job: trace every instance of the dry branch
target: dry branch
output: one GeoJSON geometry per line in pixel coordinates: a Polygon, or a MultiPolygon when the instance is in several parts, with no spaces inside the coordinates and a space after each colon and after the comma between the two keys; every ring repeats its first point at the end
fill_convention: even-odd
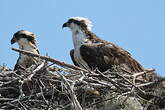
{"type": "Polygon", "coordinates": [[[13,48],[11,49],[13,50],[20,53],[28,55],[34,57],[38,57],[47,61],[49,61],[56,64],[60,66],[62,66],[74,69],[86,72],[88,72],[88,71],[79,67],[69,64],[67,64],[64,62],[59,61],[48,56],[43,56],[36,54],[35,54],[31,52],[19,49],[13,48]]]}

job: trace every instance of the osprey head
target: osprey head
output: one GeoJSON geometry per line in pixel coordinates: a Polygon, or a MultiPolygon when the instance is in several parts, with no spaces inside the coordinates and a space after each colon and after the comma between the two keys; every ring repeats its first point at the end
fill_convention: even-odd
{"type": "Polygon", "coordinates": [[[86,30],[91,31],[92,25],[92,23],[89,19],[81,17],[72,17],[65,23],[64,23],[62,27],[65,28],[63,27],[68,27],[72,30],[77,29],[75,28],[82,29],[88,29],[86,30]]]}
{"type": "Polygon", "coordinates": [[[26,30],[21,30],[19,31],[14,34],[12,39],[11,40],[11,44],[14,44],[16,41],[19,45],[23,45],[29,42],[35,45],[36,43],[35,38],[35,34],[26,30]]]}

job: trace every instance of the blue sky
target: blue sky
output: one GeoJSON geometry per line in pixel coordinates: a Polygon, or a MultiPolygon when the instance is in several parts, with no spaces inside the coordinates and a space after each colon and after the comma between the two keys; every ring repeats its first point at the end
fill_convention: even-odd
{"type": "Polygon", "coordinates": [[[74,16],[80,16],[89,18],[93,23],[93,32],[101,38],[105,40],[110,41],[122,47],[130,52],[134,58],[140,62],[145,68],[155,68],[158,74],[165,76],[165,48],[165,5],[164,7],[165,1],[163,0],[0,0],[0,40],[1,44],[0,49],[1,52],[0,57],[0,65],[6,64],[8,67],[13,68],[15,64],[19,54],[11,50],[11,46],[17,48],[18,44],[10,45],[10,41],[14,33],[19,30],[23,29],[28,30],[33,32],[37,35],[38,45],[41,54],[44,55],[48,54],[50,56],[59,60],[64,61],[68,63],[72,63],[69,54],[69,52],[73,47],[70,29],[62,29],[62,24],[67,21],[68,18],[74,16]]]}

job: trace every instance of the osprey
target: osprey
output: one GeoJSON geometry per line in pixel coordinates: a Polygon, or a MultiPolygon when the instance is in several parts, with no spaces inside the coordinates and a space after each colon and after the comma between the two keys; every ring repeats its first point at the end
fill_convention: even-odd
{"type": "MultiPolygon", "coordinates": [[[[19,31],[14,34],[12,39],[11,40],[11,44],[13,44],[17,42],[19,46],[19,49],[25,50],[36,54],[39,54],[39,52],[37,48],[35,37],[36,37],[34,33],[24,30],[21,30],[19,31]]],[[[33,64],[37,64],[39,62],[39,58],[33,57],[20,53],[19,56],[19,57],[16,64],[14,68],[14,70],[17,70],[22,67],[24,68],[28,68],[29,67],[33,64]]]]}
{"type": "Polygon", "coordinates": [[[134,59],[132,57],[130,53],[118,46],[110,42],[103,40],[98,37],[91,31],[92,25],[91,21],[86,18],[80,17],[71,17],[67,22],[63,24],[63,27],[69,27],[71,30],[74,47],[75,48],[70,51],[70,55],[72,60],[75,65],[88,70],[93,70],[97,68],[99,71],[103,72],[107,70],[112,68],[115,65],[121,67],[126,70],[133,72],[139,72],[144,71],[143,67],[134,59]]]}

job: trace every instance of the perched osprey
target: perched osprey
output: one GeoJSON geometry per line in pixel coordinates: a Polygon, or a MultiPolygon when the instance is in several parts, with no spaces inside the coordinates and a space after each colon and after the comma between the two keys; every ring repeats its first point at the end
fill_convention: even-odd
{"type": "MultiPolygon", "coordinates": [[[[24,30],[21,30],[19,31],[14,34],[12,39],[11,40],[11,44],[15,44],[13,43],[17,42],[19,46],[19,50],[20,49],[32,52],[36,54],[39,54],[39,52],[37,48],[35,37],[36,37],[34,33],[24,30]]],[[[14,69],[15,70],[19,69],[20,67],[27,68],[31,66],[33,64],[37,64],[39,62],[39,58],[33,57],[20,53],[19,56],[19,57],[15,66],[14,69]]]]}
{"type": "Polygon", "coordinates": [[[70,51],[70,55],[72,60],[75,65],[88,70],[93,70],[97,68],[99,71],[103,72],[107,70],[112,68],[113,65],[117,65],[123,68],[132,72],[140,72],[144,70],[142,66],[134,59],[132,57],[130,53],[116,45],[110,42],[103,40],[99,38],[91,31],[92,25],[91,21],[88,20],[88,19],[81,17],[71,17],[67,22],[63,24],[63,27],[68,27],[70,28],[72,32],[72,36],[74,47],[75,48],[70,51]]]}

